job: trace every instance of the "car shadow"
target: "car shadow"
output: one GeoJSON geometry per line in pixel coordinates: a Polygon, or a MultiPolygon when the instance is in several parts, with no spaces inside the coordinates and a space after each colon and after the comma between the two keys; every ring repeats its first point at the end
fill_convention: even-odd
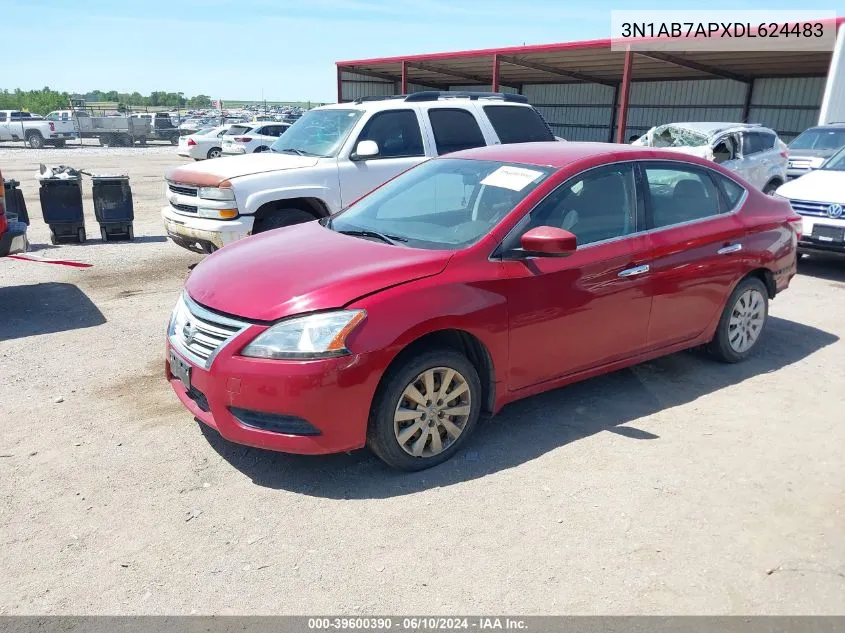
{"type": "Polygon", "coordinates": [[[845,257],[833,255],[814,254],[804,258],[798,263],[798,273],[802,275],[812,276],[829,281],[845,283],[845,257]]]}
{"type": "Polygon", "coordinates": [[[666,409],[691,402],[705,395],[790,365],[837,341],[838,336],[795,322],[771,317],[757,353],[743,363],[731,365],[717,362],[700,352],[682,352],[516,402],[504,408],[497,416],[481,421],[469,443],[450,460],[434,468],[416,473],[405,473],[390,469],[366,450],[331,456],[300,456],[277,453],[230,443],[213,430],[199,423],[211,446],[233,466],[260,486],[319,497],[342,499],[384,498],[403,495],[475,479],[522,464],[560,447],[604,431],[612,432],[635,441],[657,441],[659,436],[626,424],[666,409]]]}
{"type": "Polygon", "coordinates": [[[83,291],[73,284],[52,282],[27,285],[0,287],[0,341],[12,340],[42,334],[46,334],[93,327],[104,324],[106,320],[102,313],[83,291]]]}

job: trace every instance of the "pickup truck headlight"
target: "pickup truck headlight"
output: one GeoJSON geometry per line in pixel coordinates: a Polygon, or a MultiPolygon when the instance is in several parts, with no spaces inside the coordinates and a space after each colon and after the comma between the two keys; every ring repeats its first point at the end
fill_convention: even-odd
{"type": "Polygon", "coordinates": [[[238,213],[237,209],[222,209],[198,207],[197,212],[197,216],[202,218],[217,219],[232,219],[237,217],[238,213]]]}
{"type": "Polygon", "coordinates": [[[198,197],[201,199],[225,201],[234,201],[235,199],[234,192],[228,188],[221,188],[201,187],[198,191],[198,197]]]}
{"type": "Polygon", "coordinates": [[[260,334],[242,350],[241,355],[256,358],[279,359],[309,359],[324,358],[343,355],[350,353],[346,346],[346,338],[366,317],[366,312],[362,310],[341,310],[329,312],[317,313],[289,319],[276,324],[260,334]]]}

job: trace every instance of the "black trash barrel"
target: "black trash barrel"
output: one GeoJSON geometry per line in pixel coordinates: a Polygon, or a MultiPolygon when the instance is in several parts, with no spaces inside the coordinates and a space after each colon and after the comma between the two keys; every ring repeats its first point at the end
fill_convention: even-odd
{"type": "Polygon", "coordinates": [[[78,176],[69,178],[45,178],[40,180],[40,188],[39,193],[43,218],[50,229],[50,238],[52,245],[62,240],[84,242],[86,238],[83,210],[81,180],[78,176]]]}
{"type": "Polygon", "coordinates": [[[14,180],[4,180],[5,197],[6,207],[6,213],[10,218],[10,222],[13,218],[28,225],[30,222],[25,202],[22,191],[18,188],[20,183],[14,180]]]}
{"type": "Polygon", "coordinates": [[[133,228],[134,214],[133,200],[128,176],[93,176],[93,199],[96,219],[100,226],[101,236],[104,241],[108,241],[113,238],[133,240],[134,236],[133,228]]]}

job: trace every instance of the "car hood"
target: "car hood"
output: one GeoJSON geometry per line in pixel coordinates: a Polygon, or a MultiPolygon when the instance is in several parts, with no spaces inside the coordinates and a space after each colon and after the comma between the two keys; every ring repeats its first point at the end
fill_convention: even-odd
{"type": "Polygon", "coordinates": [[[191,273],[186,283],[186,290],[193,300],[211,309],[252,320],[273,321],[287,316],[318,310],[342,307],[362,296],[417,279],[438,274],[444,269],[452,254],[448,251],[435,251],[396,246],[334,232],[314,221],[262,233],[226,246],[201,262],[191,273]]]}
{"type": "Polygon", "coordinates": [[[791,199],[827,203],[845,203],[845,171],[823,170],[811,171],[779,187],[777,191],[778,194],[791,199]]]}
{"type": "Polygon", "coordinates": [[[789,158],[812,158],[816,157],[827,158],[831,156],[838,151],[839,148],[834,149],[788,149],[789,158]]]}
{"type": "Polygon", "coordinates": [[[260,173],[308,167],[312,167],[317,164],[318,158],[290,154],[260,153],[241,156],[225,157],[199,163],[186,165],[170,169],[165,174],[166,179],[172,182],[212,187],[219,186],[222,182],[236,178],[260,173]]]}

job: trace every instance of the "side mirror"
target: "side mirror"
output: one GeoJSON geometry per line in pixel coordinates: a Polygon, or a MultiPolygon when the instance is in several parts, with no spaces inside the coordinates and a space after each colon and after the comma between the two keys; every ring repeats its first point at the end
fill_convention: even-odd
{"type": "Polygon", "coordinates": [[[548,226],[540,226],[532,229],[523,234],[520,240],[520,245],[524,256],[551,257],[565,257],[574,253],[577,249],[577,237],[569,231],[560,228],[548,226]]]}
{"type": "Polygon", "coordinates": [[[350,158],[353,160],[365,160],[379,155],[380,150],[377,143],[371,140],[365,140],[360,142],[359,142],[356,148],[350,158]]]}

